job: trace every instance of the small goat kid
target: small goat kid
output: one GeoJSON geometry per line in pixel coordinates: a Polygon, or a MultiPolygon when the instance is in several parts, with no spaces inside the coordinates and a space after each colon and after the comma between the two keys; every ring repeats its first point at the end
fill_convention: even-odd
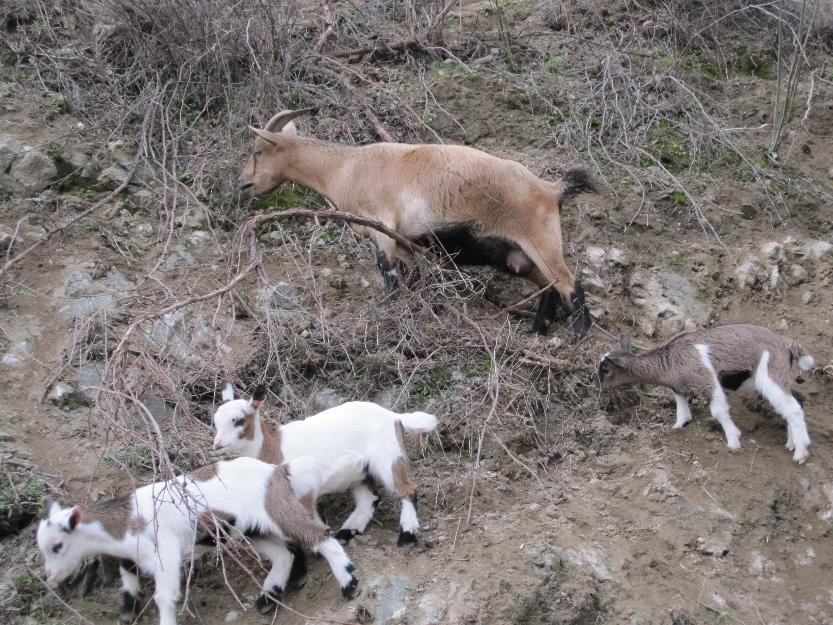
{"type": "MultiPolygon", "coordinates": [[[[581,284],[575,280],[563,259],[560,213],[562,202],[569,196],[595,188],[584,170],[569,170],[561,181],[553,183],[540,179],[522,165],[466,146],[449,145],[381,143],[362,146],[347,146],[299,136],[292,119],[313,109],[279,112],[261,129],[250,128],[257,134],[254,149],[239,178],[241,192],[259,195],[270,192],[286,181],[300,183],[326,196],[338,209],[376,220],[405,237],[425,243],[438,243],[461,264],[492,265],[513,274],[525,276],[544,290],[532,328],[543,335],[555,317],[556,293],[570,313],[573,332],[583,336],[591,325],[581,284]]],[[[397,288],[397,268],[411,265],[411,252],[381,232],[363,226],[356,229],[370,237],[375,243],[377,262],[389,293],[397,288]]]]}
{"type": "Polygon", "coordinates": [[[786,449],[794,451],[793,460],[803,464],[808,456],[809,439],[802,406],[796,394],[791,391],[790,369],[795,359],[803,372],[814,367],[814,360],[799,344],[764,327],[744,324],[729,324],[677,334],[663,346],[639,355],[632,354],[629,339],[622,337],[621,350],[603,355],[598,370],[601,388],[607,390],[626,385],[651,384],[667,386],[673,391],[677,409],[675,429],[683,428],[692,418],[687,399],[696,396],[709,396],[711,414],[722,425],[730,450],[740,449],[740,431],[731,419],[724,389],[733,390],[755,388],[787,422],[788,435],[786,449]]]}
{"type": "Polygon", "coordinates": [[[251,538],[255,550],[273,563],[264,583],[258,608],[279,599],[289,577],[292,559],[287,542],[319,551],[327,560],[346,598],[355,596],[358,589],[352,563],[342,547],[330,534],[328,528],[312,518],[294,496],[288,483],[285,468],[265,464],[250,457],[212,464],[167,482],[159,482],[142,487],[131,494],[85,507],[64,508],[50,500],[46,502],[47,519],[41,521],[37,533],[38,546],[44,556],[49,583],[54,586],[74,573],[86,559],[103,553],[120,559],[124,601],[123,618],[130,619],[140,598],[139,571],[155,578],[155,599],[160,615],[160,625],[176,625],[175,603],[180,599],[180,565],[183,559],[201,551],[200,543],[208,545],[241,535],[251,538]]]}
{"type": "Polygon", "coordinates": [[[266,392],[264,387],[258,387],[251,400],[235,399],[232,385],[228,384],[221,395],[224,401],[217,409],[214,416],[215,433],[214,450],[255,457],[265,462],[291,464],[290,483],[300,501],[318,518],[315,504],[318,496],[351,490],[357,506],[335,536],[345,542],[364,531],[372,518],[378,497],[368,487],[368,477],[372,477],[401,500],[399,546],[410,546],[416,543],[416,535],[419,525],[416,509],[417,492],[409,474],[409,462],[404,450],[403,431],[427,433],[435,429],[438,422],[436,416],[421,412],[398,414],[370,402],[348,402],[315,415],[274,428],[262,422],[260,410],[266,392]]]}

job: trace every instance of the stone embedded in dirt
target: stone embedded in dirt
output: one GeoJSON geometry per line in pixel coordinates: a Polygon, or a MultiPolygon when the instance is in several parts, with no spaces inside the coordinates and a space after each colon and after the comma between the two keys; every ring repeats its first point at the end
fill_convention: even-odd
{"type": "Polygon", "coordinates": [[[808,252],[811,258],[816,259],[821,259],[830,254],[833,249],[833,244],[827,241],[820,241],[822,240],[811,243],[808,244],[808,252]]]}
{"type": "Polygon", "coordinates": [[[183,266],[190,267],[195,265],[196,261],[192,254],[181,246],[177,246],[171,255],[167,259],[165,263],[165,268],[168,270],[172,270],[178,267],[183,266]]]}
{"type": "Polygon", "coordinates": [[[768,258],[779,261],[785,260],[785,253],[783,245],[774,241],[770,241],[761,245],[761,252],[768,258]]]}
{"type": "Polygon", "coordinates": [[[603,266],[607,253],[603,248],[595,246],[588,246],[585,252],[585,256],[588,263],[594,268],[599,269],[603,266]]]}
{"type": "Polygon", "coordinates": [[[239,612],[232,610],[227,613],[224,619],[224,622],[229,623],[234,622],[238,620],[240,616],[239,612]]]}
{"type": "Polygon", "coordinates": [[[33,196],[47,188],[58,175],[57,169],[51,158],[36,148],[26,145],[7,135],[0,135],[0,191],[25,196],[33,196]]]}
{"type": "Polygon", "coordinates": [[[0,361],[3,364],[9,366],[18,366],[24,364],[30,356],[33,350],[32,343],[25,338],[14,343],[9,351],[5,353],[0,361]]]}
{"type": "Polygon", "coordinates": [[[410,578],[398,575],[391,580],[388,580],[381,583],[377,583],[376,595],[377,599],[376,622],[382,624],[398,619],[405,615],[407,610],[407,602],[412,590],[413,584],[410,578]]]}
{"type": "Polygon", "coordinates": [[[629,265],[629,260],[627,252],[621,249],[613,247],[607,251],[607,261],[614,266],[625,267],[629,265]]]}
{"type": "Polygon", "coordinates": [[[87,273],[79,271],[71,272],[67,278],[63,291],[63,296],[74,299],[59,310],[59,316],[64,319],[71,319],[85,317],[90,315],[97,311],[111,308],[115,308],[115,304],[129,291],[135,288],[135,284],[117,269],[113,268],[103,277],[95,280],[87,273]]]}
{"type": "Polygon", "coordinates": [[[673,271],[662,270],[651,273],[647,277],[637,271],[631,278],[632,302],[642,309],[638,317],[642,331],[649,336],[657,335],[661,337],[670,336],[684,329],[692,329],[706,325],[713,313],[712,307],[707,304],[697,289],[687,278],[673,271]]]}
{"type": "Polygon", "coordinates": [[[754,255],[750,255],[745,258],[743,262],[736,267],[735,272],[736,285],[740,288],[754,288],[764,283],[768,280],[769,272],[754,255]]]}
{"type": "Polygon", "coordinates": [[[257,299],[260,309],[279,323],[288,323],[297,319],[300,314],[300,300],[295,286],[287,282],[281,282],[264,287],[258,290],[257,299]]]}
{"type": "Polygon", "coordinates": [[[792,264],[789,269],[785,278],[785,281],[788,285],[793,286],[799,285],[805,282],[808,275],[806,270],[800,265],[796,264],[792,264]]]}

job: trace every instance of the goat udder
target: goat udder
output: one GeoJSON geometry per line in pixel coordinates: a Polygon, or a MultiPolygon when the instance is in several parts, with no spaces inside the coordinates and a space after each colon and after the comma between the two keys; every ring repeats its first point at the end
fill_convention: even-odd
{"type": "Polygon", "coordinates": [[[526,273],[531,269],[532,263],[530,258],[522,251],[517,249],[508,252],[505,262],[508,269],[517,274],[526,273]]]}

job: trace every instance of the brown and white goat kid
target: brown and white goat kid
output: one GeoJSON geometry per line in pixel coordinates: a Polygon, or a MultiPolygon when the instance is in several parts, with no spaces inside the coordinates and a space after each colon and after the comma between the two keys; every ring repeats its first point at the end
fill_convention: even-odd
{"type": "Polygon", "coordinates": [[[348,402],[309,417],[282,425],[276,429],[261,420],[260,409],[266,393],[264,386],[257,387],[252,399],[234,399],[233,387],[229,383],[221,394],[224,401],[217,409],[214,416],[216,435],[214,445],[216,451],[251,456],[272,464],[291,463],[290,483],[297,497],[317,518],[316,499],[321,495],[352,491],[356,507],[335,536],[346,543],[354,536],[363,532],[373,517],[377,497],[368,486],[368,478],[372,478],[401,500],[399,546],[415,545],[419,523],[416,510],[417,491],[409,475],[409,463],[404,448],[404,431],[426,433],[433,431],[438,423],[436,416],[422,412],[398,414],[371,402],[348,402]]]}
{"type": "MultiPolygon", "coordinates": [[[[565,197],[594,189],[590,178],[583,170],[569,170],[560,182],[549,182],[539,178],[518,162],[502,159],[470,147],[454,145],[380,143],[360,146],[342,145],[299,136],[292,119],[313,109],[279,112],[261,129],[250,128],[257,134],[254,149],[239,178],[241,193],[260,195],[270,192],[286,181],[300,183],[326,196],[338,209],[375,220],[407,238],[426,243],[438,243],[461,264],[492,265],[510,273],[524,276],[545,290],[532,328],[543,335],[554,318],[558,294],[571,316],[571,326],[576,334],[585,335],[591,324],[581,284],[574,279],[563,258],[560,210],[565,197]]],[[[356,227],[374,241],[378,265],[388,293],[397,289],[397,268],[411,264],[410,252],[391,238],[372,228],[356,227]]]]}
{"type": "Polygon", "coordinates": [[[740,431],[731,419],[724,389],[733,390],[755,388],[787,422],[788,435],[786,448],[794,453],[793,460],[803,464],[808,456],[809,437],[799,396],[791,391],[790,368],[795,360],[802,371],[809,371],[815,362],[800,344],[763,327],[745,324],[728,324],[678,334],[661,347],[636,356],[631,352],[629,339],[623,337],[620,351],[605,354],[600,361],[598,371],[601,388],[607,390],[626,385],[651,384],[667,386],[673,391],[677,408],[675,430],[683,427],[692,419],[688,399],[697,396],[709,396],[711,414],[722,425],[730,450],[740,449],[740,431]]]}
{"type": "Polygon", "coordinates": [[[41,521],[37,533],[38,546],[45,559],[48,584],[54,585],[69,577],[88,559],[103,553],[120,559],[124,601],[123,618],[130,619],[140,597],[139,572],[155,578],[155,599],[160,615],[160,625],[176,625],[175,603],[180,599],[180,567],[182,560],[200,552],[200,546],[242,536],[251,538],[254,549],[272,562],[272,568],[264,581],[258,608],[274,603],[270,598],[279,599],[289,577],[292,557],[287,542],[318,551],[326,558],[346,597],[354,597],[358,589],[352,563],[342,547],[330,534],[328,528],[312,518],[295,497],[287,480],[286,470],[251,458],[241,458],[209,465],[193,473],[142,487],[131,494],[85,507],[77,506],[65,508],[49,500],[45,503],[47,518],[41,521]]]}

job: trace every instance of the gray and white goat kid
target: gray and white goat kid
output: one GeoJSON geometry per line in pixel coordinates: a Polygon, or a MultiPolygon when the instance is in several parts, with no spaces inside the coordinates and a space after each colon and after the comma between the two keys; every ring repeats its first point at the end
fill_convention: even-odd
{"type": "Polygon", "coordinates": [[[266,393],[265,387],[258,387],[251,399],[234,399],[233,387],[229,383],[221,394],[224,401],[217,409],[214,416],[215,434],[214,451],[254,457],[273,464],[291,463],[290,484],[303,505],[317,518],[316,500],[321,495],[352,491],[356,507],[335,536],[344,543],[364,531],[372,518],[377,498],[368,485],[370,477],[401,500],[399,546],[415,545],[419,522],[416,510],[417,489],[410,477],[409,463],[404,447],[404,431],[426,433],[436,429],[438,419],[433,415],[422,412],[398,414],[371,402],[349,402],[303,419],[275,427],[263,422],[259,412],[266,393]]]}
{"type": "Polygon", "coordinates": [[[637,384],[654,384],[668,387],[673,391],[677,407],[675,429],[680,429],[692,419],[688,399],[698,396],[710,397],[710,413],[723,427],[728,447],[733,450],[740,449],[740,432],[729,415],[729,405],[724,390],[745,390],[753,388],[769,402],[777,413],[786,420],[788,433],[786,448],[794,453],[793,460],[803,464],[808,456],[809,437],[801,402],[791,390],[791,367],[795,360],[802,371],[809,371],[814,365],[814,360],[800,344],[763,327],[745,324],[728,324],[711,328],[679,333],[662,346],[639,355],[632,354],[629,338],[622,337],[621,350],[605,354],[599,363],[598,374],[602,391],[637,384]]]}
{"type": "Polygon", "coordinates": [[[84,507],[76,506],[64,508],[52,501],[46,501],[47,518],[40,522],[36,541],[45,559],[48,584],[56,585],[74,573],[86,560],[102,554],[120,558],[124,606],[122,617],[129,620],[136,608],[141,592],[138,573],[153,576],[155,581],[154,599],[159,611],[161,625],[176,625],[176,603],[180,598],[180,570],[182,561],[204,550],[206,546],[243,536],[249,537],[256,552],[272,561],[272,567],[263,584],[258,606],[274,605],[273,599],[279,599],[290,575],[292,556],[286,543],[295,543],[307,549],[314,549],[325,557],[345,596],[354,597],[358,588],[351,561],[338,541],[331,537],[328,528],[312,518],[295,497],[288,483],[285,468],[268,465],[250,457],[212,464],[166,482],[159,482],[142,487],[130,494],[84,507]]]}

